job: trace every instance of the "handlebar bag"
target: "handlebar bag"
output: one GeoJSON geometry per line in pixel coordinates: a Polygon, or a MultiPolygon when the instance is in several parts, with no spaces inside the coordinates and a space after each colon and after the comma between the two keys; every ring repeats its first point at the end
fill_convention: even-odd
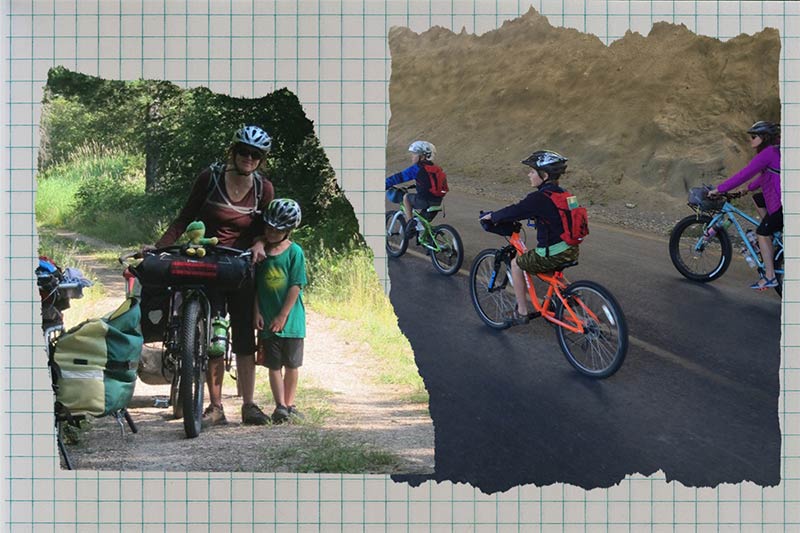
{"type": "Polygon", "coordinates": [[[203,258],[191,257],[174,253],[148,254],[138,265],[131,267],[131,271],[136,275],[143,287],[177,287],[200,286],[218,289],[231,290],[240,288],[253,279],[253,272],[249,258],[211,252],[203,258]]]}
{"type": "Polygon", "coordinates": [[[143,341],[139,327],[140,309],[137,298],[128,298],[118,309],[106,317],[88,320],[69,330],[57,339],[50,363],[58,409],[73,415],[90,415],[98,417],[117,412],[127,407],[133,395],[143,341]]]}

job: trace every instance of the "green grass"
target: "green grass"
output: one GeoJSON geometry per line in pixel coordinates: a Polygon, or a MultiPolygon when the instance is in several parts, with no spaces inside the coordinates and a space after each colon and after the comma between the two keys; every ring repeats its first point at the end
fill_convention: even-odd
{"type": "Polygon", "coordinates": [[[376,449],[362,442],[353,442],[331,433],[324,433],[305,427],[298,436],[299,443],[267,451],[267,459],[270,465],[286,465],[291,472],[306,473],[351,473],[355,474],[374,473],[391,473],[400,462],[397,456],[389,452],[376,449]]]}
{"type": "Polygon", "coordinates": [[[311,284],[307,292],[307,303],[312,310],[346,321],[343,333],[349,338],[367,343],[380,360],[382,371],[376,377],[377,382],[406,386],[409,390],[407,397],[409,401],[427,403],[428,396],[416,365],[410,344],[398,327],[394,310],[375,273],[372,256],[368,251],[357,249],[340,254],[333,251],[325,251],[312,255],[315,265],[310,274],[311,284]]]}

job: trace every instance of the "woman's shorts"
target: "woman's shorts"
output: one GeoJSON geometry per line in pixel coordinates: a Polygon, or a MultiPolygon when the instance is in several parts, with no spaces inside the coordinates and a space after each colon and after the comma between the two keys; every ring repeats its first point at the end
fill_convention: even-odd
{"type": "Polygon", "coordinates": [[[579,254],[579,247],[572,246],[562,252],[551,256],[539,256],[534,249],[529,250],[517,258],[517,264],[521,269],[533,274],[538,273],[553,271],[563,264],[577,261],[579,254]]]}
{"type": "Polygon", "coordinates": [[[756,230],[756,234],[764,236],[770,236],[774,233],[783,229],[783,219],[782,208],[777,211],[764,217],[756,230]]]}
{"type": "Polygon", "coordinates": [[[299,368],[303,363],[303,358],[304,338],[288,338],[273,336],[272,337],[259,339],[259,363],[262,358],[263,351],[263,365],[267,367],[271,370],[279,370],[283,367],[292,369],[299,368]]]}
{"type": "Polygon", "coordinates": [[[252,282],[239,289],[230,291],[206,291],[212,306],[212,317],[218,314],[225,316],[226,312],[230,317],[231,342],[232,350],[236,355],[251,355],[256,352],[253,307],[253,301],[254,287],[252,282]]]}

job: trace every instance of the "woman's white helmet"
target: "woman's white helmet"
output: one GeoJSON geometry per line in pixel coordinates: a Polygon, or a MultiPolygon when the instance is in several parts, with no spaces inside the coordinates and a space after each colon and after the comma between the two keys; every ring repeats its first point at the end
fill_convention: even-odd
{"type": "Polygon", "coordinates": [[[422,140],[416,140],[410,144],[408,151],[416,154],[425,156],[427,159],[432,160],[435,155],[436,151],[435,147],[432,143],[422,140]]]}
{"type": "Polygon", "coordinates": [[[264,222],[279,231],[289,231],[298,227],[301,221],[301,210],[299,205],[295,200],[282,198],[272,200],[263,214],[264,222]]]}
{"type": "Polygon", "coordinates": [[[253,147],[266,153],[270,151],[272,140],[265,130],[257,126],[251,125],[243,127],[235,132],[233,138],[233,143],[242,143],[253,147]]]}

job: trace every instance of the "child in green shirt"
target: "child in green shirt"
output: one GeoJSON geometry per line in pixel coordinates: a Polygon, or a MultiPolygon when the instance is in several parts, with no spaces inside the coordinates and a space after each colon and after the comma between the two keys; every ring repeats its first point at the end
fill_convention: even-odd
{"type": "Polygon", "coordinates": [[[272,416],[273,423],[283,423],[291,417],[303,418],[294,405],[300,367],[303,361],[303,340],[305,336],[305,313],[302,298],[302,287],[307,283],[303,248],[288,239],[290,232],[300,224],[301,216],[300,206],[292,199],[274,199],[264,212],[265,226],[263,240],[265,244],[266,259],[257,264],[255,273],[256,295],[254,306],[255,328],[259,331],[258,354],[258,363],[268,368],[270,385],[276,406],[272,416]]]}

